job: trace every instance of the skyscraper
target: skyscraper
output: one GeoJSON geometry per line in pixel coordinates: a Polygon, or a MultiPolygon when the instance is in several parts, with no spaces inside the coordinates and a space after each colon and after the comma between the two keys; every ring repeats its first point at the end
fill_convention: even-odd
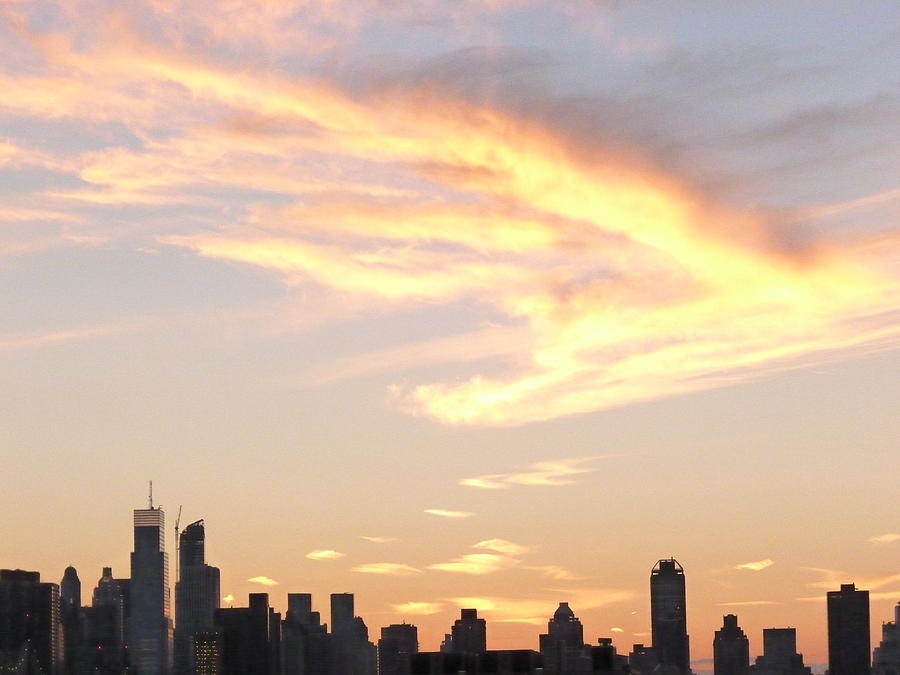
{"type": "Polygon", "coordinates": [[[337,593],[331,595],[331,611],[332,627],[331,642],[332,662],[334,675],[373,675],[377,669],[376,647],[369,640],[367,627],[362,618],[354,615],[354,595],[349,593],[337,593]]]}
{"type": "Polygon", "coordinates": [[[270,619],[271,611],[267,593],[251,593],[249,597],[249,607],[220,609],[215,612],[216,629],[220,636],[221,675],[273,675],[275,665],[272,661],[271,624],[270,619]]]}
{"type": "Polygon", "coordinates": [[[544,671],[551,674],[566,675],[578,672],[580,661],[587,661],[586,646],[584,642],[583,625],[566,602],[561,602],[548,624],[548,632],[539,636],[540,651],[542,656],[544,671]]]}
{"type": "Polygon", "coordinates": [[[652,641],[660,663],[667,666],[675,666],[682,673],[690,673],[689,637],[687,633],[686,618],[686,601],[685,578],[683,568],[674,558],[659,560],[652,570],[650,580],[652,641]]]}
{"type": "Polygon", "coordinates": [[[882,624],[882,639],[879,646],[875,648],[873,655],[872,675],[900,675],[900,602],[894,608],[894,620],[882,624]]]}
{"type": "Polygon", "coordinates": [[[172,667],[172,644],[173,640],[167,554],[165,550],[165,516],[161,507],[153,508],[152,499],[149,508],[134,510],[134,551],[131,555],[131,614],[128,644],[131,670],[138,675],[166,675],[172,667]]]}
{"type": "Polygon", "coordinates": [[[486,652],[486,623],[484,619],[477,616],[477,609],[462,609],[460,618],[455,621],[451,630],[449,650],[453,653],[470,654],[480,654],[486,652]]]}
{"type": "Polygon", "coordinates": [[[410,675],[410,655],[418,653],[418,640],[417,627],[410,624],[403,623],[390,625],[381,629],[381,637],[378,642],[378,675],[410,675]]]}
{"type": "Polygon", "coordinates": [[[90,672],[105,673],[121,673],[125,664],[125,600],[123,591],[118,580],[113,577],[111,567],[104,567],[100,578],[93,592],[92,603],[88,616],[87,642],[90,672]]]}
{"type": "Polygon", "coordinates": [[[331,636],[327,634],[327,627],[321,623],[320,614],[312,610],[312,596],[307,593],[288,593],[288,608],[282,628],[282,649],[284,669],[284,675],[330,675],[331,649],[331,636]]]}
{"type": "Polygon", "coordinates": [[[220,607],[220,570],[205,563],[205,529],[203,520],[199,520],[185,527],[179,538],[179,578],[176,584],[175,662],[176,672],[182,675],[190,675],[193,671],[192,657],[194,636],[200,632],[207,633],[214,630],[214,611],[220,607]]]}
{"type": "Polygon", "coordinates": [[[755,664],[750,671],[753,675],[811,675],[811,669],[803,664],[803,655],[796,652],[796,628],[769,628],[763,630],[763,655],[757,658],[755,664]]]}
{"type": "Polygon", "coordinates": [[[36,663],[43,675],[58,675],[61,658],[61,628],[59,618],[59,586],[54,583],[41,582],[39,572],[0,569],[0,664],[36,663]]]}
{"type": "Polygon", "coordinates": [[[869,591],[857,590],[854,584],[842,584],[839,591],[827,592],[829,671],[830,675],[864,675],[869,672],[871,647],[869,616],[869,591]]]}
{"type": "Polygon", "coordinates": [[[346,632],[350,629],[353,622],[354,614],[354,595],[351,593],[334,593],[330,595],[331,619],[331,625],[332,633],[337,634],[341,634],[346,632]]]}
{"type": "Polygon", "coordinates": [[[66,675],[77,675],[82,669],[81,667],[84,637],[84,623],[82,609],[82,592],[81,583],[74,567],[70,566],[65,569],[60,585],[60,599],[59,603],[60,619],[63,632],[63,642],[64,648],[62,670],[66,675]]]}
{"type": "Polygon", "coordinates": [[[749,641],[744,632],[739,626],[736,615],[729,614],[723,617],[723,627],[715,632],[713,644],[714,660],[714,675],[747,675],[750,663],[749,641]]]}

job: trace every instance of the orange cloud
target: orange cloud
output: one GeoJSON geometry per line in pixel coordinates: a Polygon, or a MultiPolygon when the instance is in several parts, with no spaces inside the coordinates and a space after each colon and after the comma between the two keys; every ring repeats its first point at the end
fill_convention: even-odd
{"type": "Polygon", "coordinates": [[[502,554],[512,556],[521,555],[528,552],[530,548],[503,539],[496,538],[480,541],[473,545],[473,548],[492,551],[502,554]]]}
{"type": "Polygon", "coordinates": [[[758,561],[750,562],[737,565],[734,569],[742,570],[757,571],[761,571],[774,565],[774,561],[770,559],[766,559],[758,561]]]}
{"type": "Polygon", "coordinates": [[[265,576],[258,576],[247,579],[248,582],[262,585],[267,586],[273,586],[278,585],[279,582],[269,577],[265,576]]]}
{"type": "Polygon", "coordinates": [[[421,574],[421,570],[415,568],[409,565],[400,563],[381,562],[379,563],[369,563],[353,567],[352,571],[360,573],[373,574],[388,576],[411,576],[421,574]]]}
{"type": "Polygon", "coordinates": [[[599,459],[599,457],[585,457],[579,458],[565,459],[537,462],[531,466],[531,471],[517,473],[497,474],[490,474],[459,480],[460,485],[490,489],[504,489],[514,485],[537,486],[560,486],[569,485],[575,482],[571,477],[596,471],[596,468],[585,468],[580,465],[599,459]]]}
{"type": "Polygon", "coordinates": [[[447,518],[459,519],[471,517],[474,514],[470,512],[441,509],[425,509],[424,513],[431,515],[447,518]]]}
{"type": "Polygon", "coordinates": [[[427,569],[471,575],[486,575],[518,565],[518,560],[509,556],[486,553],[465,554],[448,562],[429,565],[427,569]]]}
{"type": "MultiPolygon", "coordinates": [[[[206,256],[266,269],[292,285],[314,286],[364,301],[376,312],[427,304],[463,302],[489,310],[495,324],[522,337],[481,352],[496,363],[464,380],[425,381],[393,389],[392,402],[404,411],[452,424],[512,425],[548,419],[724,385],[823,360],[848,358],[868,350],[896,347],[900,329],[900,240],[894,231],[876,240],[822,240],[798,251],[778,244],[778,226],[760,215],[716,203],[658,171],[490,105],[476,105],[429,88],[350,95],[327,82],[275,74],[268,69],[219,65],[142,38],[124,21],[111,20],[99,39],[85,46],[66,36],[22,32],[48,63],[44,75],[0,74],[1,106],[18,113],[85,120],[129,120],[140,146],[85,153],[67,168],[86,184],[57,196],[99,204],[160,204],[210,199],[222,206],[221,226],[162,234],[159,240],[206,256]],[[204,192],[211,186],[260,191],[279,199],[232,210],[204,192]],[[167,119],[175,131],[161,141],[149,131],[167,119]],[[377,176],[371,185],[352,177],[377,176]],[[227,120],[210,130],[209,119],[227,120]]],[[[277,45],[277,29],[291,12],[260,0],[210,19],[210,37],[228,39],[212,22],[240,17],[277,45]]],[[[179,17],[184,4],[159,0],[152,6],[162,17],[179,17]]],[[[893,190],[836,209],[894,203],[893,190]]],[[[484,487],[503,483],[481,476],[469,484],[484,487]]],[[[193,19],[209,10],[184,9],[193,19]]],[[[411,350],[411,360],[434,359],[411,350]]],[[[465,353],[465,335],[453,347],[465,353]]],[[[471,333],[483,338],[483,325],[471,333]]]]}
{"type": "Polygon", "coordinates": [[[305,557],[312,560],[333,560],[345,557],[346,554],[333,550],[328,549],[326,550],[314,550],[307,553],[305,557]]]}
{"type": "Polygon", "coordinates": [[[443,609],[444,604],[440,602],[407,602],[393,605],[394,610],[402,614],[409,615],[430,615],[439,613],[443,609]]]}

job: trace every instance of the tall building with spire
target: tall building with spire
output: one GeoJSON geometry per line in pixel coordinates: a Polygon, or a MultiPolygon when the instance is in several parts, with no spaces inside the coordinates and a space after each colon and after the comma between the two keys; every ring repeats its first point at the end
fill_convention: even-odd
{"type": "Polygon", "coordinates": [[[165,514],[161,507],[153,507],[152,492],[148,509],[134,510],[134,550],[131,555],[130,620],[128,648],[131,671],[137,675],[167,675],[172,668],[173,652],[173,627],[171,615],[168,556],[165,550],[165,514]]]}
{"type": "Polygon", "coordinates": [[[175,642],[175,670],[180,675],[191,675],[194,671],[194,637],[199,633],[207,633],[215,629],[215,612],[220,606],[220,570],[205,563],[205,528],[203,519],[187,525],[180,534],[178,551],[179,563],[178,581],[176,581],[175,642]]]}
{"type": "Polygon", "coordinates": [[[661,665],[676,667],[680,673],[690,673],[690,654],[686,620],[686,596],[685,577],[683,568],[674,558],[659,560],[652,570],[650,580],[652,642],[661,665]]]}

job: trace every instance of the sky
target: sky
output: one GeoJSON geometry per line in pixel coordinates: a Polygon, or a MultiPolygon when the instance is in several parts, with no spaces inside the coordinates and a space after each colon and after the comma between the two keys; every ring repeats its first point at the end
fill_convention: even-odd
{"type": "Polygon", "coordinates": [[[168,514],[170,551],[179,507],[183,523],[205,518],[209,562],[222,568],[223,595],[243,606],[248,592],[267,591],[282,610],[287,592],[310,592],[327,622],[329,592],[353,592],[371,633],[402,619],[418,625],[422,649],[435,649],[462,606],[481,609],[493,648],[531,647],[560,601],[569,601],[591,642],[610,635],[621,652],[649,640],[648,576],[656,560],[675,556],[686,569],[692,654],[697,670],[709,669],[712,635],[726,613],[736,613],[758,655],[764,627],[796,626],[807,664],[827,662],[824,593],[850,581],[870,591],[874,646],[900,595],[900,524],[897,517],[900,415],[900,9],[896,2],[682,3],[496,0],[224,0],[215,4],[173,0],[8,0],[0,5],[0,441],[5,477],[0,495],[0,566],[37,569],[53,581],[72,563],[89,589],[106,564],[127,576],[132,509],[145,506],[148,480],[168,514]]]}

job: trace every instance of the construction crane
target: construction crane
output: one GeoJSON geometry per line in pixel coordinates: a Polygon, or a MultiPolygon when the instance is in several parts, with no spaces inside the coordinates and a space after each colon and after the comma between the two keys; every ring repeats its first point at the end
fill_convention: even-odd
{"type": "Polygon", "coordinates": [[[179,529],[182,510],[182,506],[180,504],[174,527],[175,531],[176,557],[176,584],[180,579],[180,542],[179,535],[180,529],[179,529]]]}

